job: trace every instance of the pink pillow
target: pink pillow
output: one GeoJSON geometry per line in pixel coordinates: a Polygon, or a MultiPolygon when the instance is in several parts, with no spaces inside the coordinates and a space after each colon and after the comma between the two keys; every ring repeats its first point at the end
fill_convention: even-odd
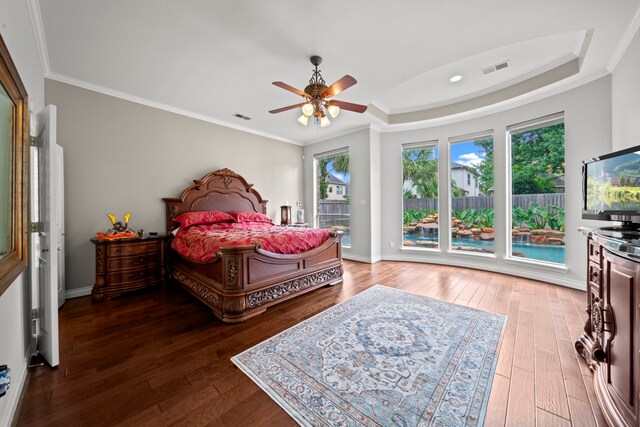
{"type": "Polygon", "coordinates": [[[271,219],[267,216],[261,213],[255,212],[228,212],[234,218],[236,222],[259,222],[272,223],[271,219]]]}
{"type": "Polygon", "coordinates": [[[235,222],[234,217],[233,217],[227,213],[218,211],[193,211],[184,213],[175,218],[174,217],[174,222],[179,223],[181,228],[185,228],[193,225],[204,224],[211,224],[229,222],[235,222]]]}

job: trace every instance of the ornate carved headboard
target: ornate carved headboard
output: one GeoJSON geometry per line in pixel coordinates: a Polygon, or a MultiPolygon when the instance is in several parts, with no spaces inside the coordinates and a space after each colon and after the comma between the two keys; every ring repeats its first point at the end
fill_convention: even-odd
{"type": "Polygon", "coordinates": [[[184,190],[178,198],[162,198],[166,205],[166,230],[168,234],[178,226],[172,220],[182,213],[192,211],[221,211],[225,212],[236,211],[243,211],[258,212],[266,214],[266,208],[267,200],[263,200],[259,193],[252,188],[254,184],[249,184],[243,177],[230,170],[225,168],[207,174],[200,179],[194,180],[194,184],[184,190]]]}

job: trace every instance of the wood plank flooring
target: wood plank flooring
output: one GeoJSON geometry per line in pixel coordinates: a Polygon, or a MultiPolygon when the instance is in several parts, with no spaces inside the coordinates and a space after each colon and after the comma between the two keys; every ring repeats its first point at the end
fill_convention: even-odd
{"type": "Polygon", "coordinates": [[[268,309],[265,314],[239,325],[226,325],[216,319],[205,307],[176,286],[128,295],[115,300],[94,304],[86,297],[67,301],[60,311],[60,366],[55,369],[44,367],[33,368],[17,420],[19,426],[99,426],[128,425],[295,426],[295,422],[257,386],[231,363],[230,357],[376,284],[382,284],[435,298],[509,316],[500,345],[498,362],[485,421],[485,426],[606,426],[593,392],[592,375],[573,349],[573,342],[581,333],[586,316],[584,309],[585,293],[545,283],[488,272],[439,265],[395,262],[368,264],[345,261],[344,283],[333,287],[325,287],[268,309]]]}

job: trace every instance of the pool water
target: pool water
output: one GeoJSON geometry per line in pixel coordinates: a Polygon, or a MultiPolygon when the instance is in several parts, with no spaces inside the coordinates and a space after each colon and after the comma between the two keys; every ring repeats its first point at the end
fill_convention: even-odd
{"type": "MultiPolygon", "coordinates": [[[[534,244],[526,242],[512,242],[512,252],[520,252],[524,254],[524,258],[537,260],[554,263],[565,264],[565,247],[560,245],[546,245],[534,244]]],[[[454,239],[450,242],[452,246],[463,246],[481,248],[494,248],[495,245],[493,241],[488,241],[468,239],[454,239]]],[[[415,242],[420,241],[435,241],[438,239],[421,237],[410,235],[404,235],[403,239],[415,242]]]]}

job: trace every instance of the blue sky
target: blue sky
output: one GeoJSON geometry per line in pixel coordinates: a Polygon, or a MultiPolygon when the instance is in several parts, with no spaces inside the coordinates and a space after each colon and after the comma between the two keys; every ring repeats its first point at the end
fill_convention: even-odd
{"type": "Polygon", "coordinates": [[[459,143],[451,144],[451,161],[469,166],[477,166],[483,161],[485,156],[482,151],[483,151],[482,147],[477,146],[472,142],[463,142],[459,143]]]}

